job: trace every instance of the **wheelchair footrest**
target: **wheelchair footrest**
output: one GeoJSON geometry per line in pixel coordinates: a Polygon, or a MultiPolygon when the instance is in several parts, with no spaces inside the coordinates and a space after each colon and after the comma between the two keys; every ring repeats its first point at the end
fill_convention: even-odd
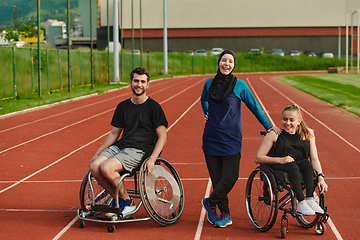
{"type": "Polygon", "coordinates": [[[114,213],[120,215],[122,211],[122,209],[120,208],[113,208],[106,205],[95,205],[91,207],[91,210],[95,212],[105,212],[114,213]]]}

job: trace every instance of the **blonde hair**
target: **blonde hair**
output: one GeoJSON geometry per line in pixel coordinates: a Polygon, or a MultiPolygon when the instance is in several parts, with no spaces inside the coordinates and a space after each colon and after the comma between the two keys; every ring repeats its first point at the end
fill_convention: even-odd
{"type": "Polygon", "coordinates": [[[301,140],[311,140],[309,139],[313,137],[313,135],[310,130],[310,128],[308,128],[302,117],[302,114],[299,107],[298,106],[293,104],[293,105],[288,106],[286,107],[282,110],[282,114],[286,111],[297,111],[298,113],[298,115],[301,121],[299,125],[296,128],[296,134],[298,134],[300,136],[301,140]]]}

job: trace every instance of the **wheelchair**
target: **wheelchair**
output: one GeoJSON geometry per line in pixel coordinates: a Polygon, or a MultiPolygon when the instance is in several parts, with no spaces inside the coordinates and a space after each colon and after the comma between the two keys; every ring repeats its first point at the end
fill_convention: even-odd
{"type": "MultiPolygon", "coordinates": [[[[288,214],[295,218],[300,225],[305,228],[315,227],[315,232],[319,235],[325,234],[326,229],[326,223],[329,217],[325,203],[325,193],[320,194],[317,185],[318,174],[314,169],[314,195],[320,206],[324,209],[324,214],[317,214],[313,216],[306,216],[301,214],[296,211],[296,202],[294,193],[291,187],[290,179],[287,172],[272,169],[270,165],[260,165],[251,172],[247,181],[245,197],[247,214],[252,224],[261,232],[266,232],[272,228],[277,218],[278,210],[283,211],[283,215],[281,218],[281,237],[285,238],[288,231],[288,214]]],[[[302,189],[305,196],[305,187],[302,173],[301,175],[302,189]]],[[[265,132],[261,132],[262,136],[266,134],[265,132]]],[[[271,151],[270,149],[269,155],[271,155],[271,151]]]]}
{"type": "MultiPolygon", "coordinates": [[[[122,214],[122,210],[119,207],[119,195],[114,199],[96,180],[92,175],[89,168],[85,175],[80,188],[80,201],[81,207],[77,212],[80,228],[85,228],[85,221],[108,223],[107,232],[115,232],[115,223],[141,221],[152,219],[159,224],[163,226],[169,226],[177,222],[181,215],[184,207],[184,190],[179,176],[173,166],[166,160],[159,156],[156,161],[153,172],[148,175],[144,168],[146,161],[150,158],[146,157],[139,169],[129,172],[121,173],[121,177],[117,184],[116,193],[119,194],[120,183],[127,177],[133,177],[134,181],[134,187],[126,190],[132,199],[140,199],[135,210],[125,215],[122,214]],[[150,217],[136,218],[132,216],[139,210],[143,204],[150,217]],[[106,217],[104,213],[116,213],[111,217],[106,217]],[[111,207],[112,201],[116,201],[116,208],[111,207]]],[[[144,156],[149,156],[151,155],[146,152],[144,156]]]]}

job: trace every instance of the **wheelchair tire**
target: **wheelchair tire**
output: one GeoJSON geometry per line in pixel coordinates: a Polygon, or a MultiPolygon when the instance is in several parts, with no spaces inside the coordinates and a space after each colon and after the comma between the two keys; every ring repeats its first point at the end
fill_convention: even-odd
{"type": "Polygon", "coordinates": [[[264,232],[270,230],[273,226],[276,220],[278,211],[278,199],[277,186],[274,178],[270,170],[269,170],[264,166],[259,166],[251,173],[248,179],[246,187],[246,207],[249,219],[256,228],[260,231],[264,232]]]}
{"type": "Polygon", "coordinates": [[[155,164],[153,172],[149,175],[144,170],[144,166],[147,160],[145,160],[141,166],[139,173],[139,185],[140,196],[146,210],[152,219],[160,225],[167,226],[174,224],[180,217],[182,213],[184,205],[184,193],[182,184],[179,176],[171,164],[162,157],[158,157],[155,164]]]}
{"type": "MultiPolygon", "coordinates": [[[[311,216],[298,215],[297,214],[296,219],[302,227],[306,228],[310,228],[314,226],[315,226],[316,223],[318,223],[321,217],[321,215],[317,215],[319,214],[311,216]]],[[[324,209],[325,201],[324,203],[325,198],[324,194],[319,194],[318,189],[316,186],[315,191],[315,192],[319,199],[319,206],[324,209]]],[[[304,191],[305,193],[305,190],[304,191]]]]}
{"type": "Polygon", "coordinates": [[[95,200],[94,201],[96,205],[110,205],[113,199],[109,193],[107,193],[103,187],[97,183],[96,179],[91,175],[90,168],[86,173],[81,184],[79,198],[80,196],[80,202],[81,208],[85,211],[87,211],[91,210],[91,207],[93,203],[93,199],[92,188],[94,191],[94,196],[95,200]],[[90,177],[90,182],[89,180],[90,177]]]}

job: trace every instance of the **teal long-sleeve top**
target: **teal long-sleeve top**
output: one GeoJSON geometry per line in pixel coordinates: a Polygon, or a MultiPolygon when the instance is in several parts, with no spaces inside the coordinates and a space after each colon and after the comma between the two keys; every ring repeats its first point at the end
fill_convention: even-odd
{"type": "Polygon", "coordinates": [[[212,77],[205,82],[201,96],[201,104],[204,115],[208,114],[208,120],[205,125],[203,136],[203,145],[202,147],[205,154],[217,156],[229,156],[237,153],[241,153],[242,141],[241,110],[241,101],[243,101],[249,110],[254,114],[257,119],[263,126],[267,130],[272,127],[268,119],[262,111],[260,106],[247,85],[243,80],[237,79],[233,92],[223,101],[221,103],[217,103],[210,98],[208,93],[213,79],[212,77]]]}

